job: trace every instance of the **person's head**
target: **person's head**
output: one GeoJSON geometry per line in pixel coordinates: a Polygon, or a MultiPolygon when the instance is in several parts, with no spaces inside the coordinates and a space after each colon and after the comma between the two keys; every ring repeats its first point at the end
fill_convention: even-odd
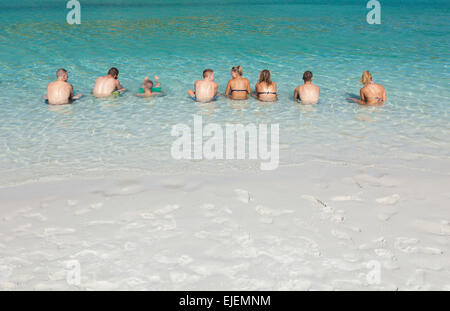
{"type": "Polygon", "coordinates": [[[306,71],[305,73],[304,71],[303,78],[303,79],[305,83],[307,82],[311,82],[313,78],[313,75],[311,71],[306,71]]]}
{"type": "Polygon", "coordinates": [[[108,75],[114,78],[115,79],[117,79],[119,74],[119,70],[117,68],[113,67],[110,70],[109,68],[108,75]]]}
{"type": "Polygon", "coordinates": [[[203,72],[203,78],[205,79],[214,80],[214,71],[211,69],[205,69],[203,72]]]}
{"type": "Polygon", "coordinates": [[[152,90],[154,84],[153,83],[151,80],[145,80],[144,84],[144,88],[151,90],[152,90]]]}
{"type": "Polygon", "coordinates": [[[271,74],[269,70],[263,70],[260,72],[259,79],[258,83],[264,82],[269,85],[273,84],[272,83],[271,78],[271,74]]]}
{"type": "Polygon", "coordinates": [[[56,76],[58,80],[67,81],[68,79],[68,72],[64,69],[60,68],[62,69],[58,69],[56,73],[56,76]]]}
{"type": "Polygon", "coordinates": [[[361,83],[365,85],[368,85],[371,81],[372,83],[372,76],[370,72],[366,70],[367,71],[364,71],[361,79],[361,83]]]}
{"type": "Polygon", "coordinates": [[[239,66],[232,67],[231,73],[232,71],[232,77],[235,78],[243,75],[243,70],[242,66],[239,65],[239,66]]]}

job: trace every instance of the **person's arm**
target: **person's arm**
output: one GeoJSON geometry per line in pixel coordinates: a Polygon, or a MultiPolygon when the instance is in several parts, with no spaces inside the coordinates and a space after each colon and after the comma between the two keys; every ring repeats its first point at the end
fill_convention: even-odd
{"type": "Polygon", "coordinates": [[[119,93],[123,93],[123,92],[127,91],[127,89],[121,86],[120,82],[118,81],[120,80],[116,80],[116,86],[117,90],[119,93]]]}
{"type": "Polygon", "coordinates": [[[218,92],[219,87],[218,83],[215,83],[215,96],[219,96],[220,94],[218,92]]]}
{"type": "Polygon", "coordinates": [[[71,100],[75,100],[80,99],[83,95],[84,94],[80,94],[74,95],[74,89],[72,85],[70,83],[71,93],[70,98],[71,100]]]}
{"type": "Polygon", "coordinates": [[[197,81],[194,84],[194,90],[188,90],[187,92],[190,97],[194,98],[196,97],[197,81]]]}
{"type": "Polygon", "coordinates": [[[348,99],[360,105],[366,105],[365,97],[361,88],[360,93],[360,99],[354,98],[350,98],[348,99]]]}
{"type": "Polygon", "coordinates": [[[298,87],[297,87],[294,92],[294,100],[298,100],[299,98],[299,94],[298,87]]]}
{"type": "Polygon", "coordinates": [[[154,77],[156,85],[154,86],[158,87],[161,87],[161,83],[159,81],[159,77],[155,75],[154,77]]]}
{"type": "Polygon", "coordinates": [[[258,98],[258,93],[259,83],[256,83],[255,86],[255,93],[253,93],[253,96],[256,98],[258,98]]]}
{"type": "Polygon", "coordinates": [[[226,96],[232,95],[230,94],[231,90],[231,80],[230,80],[227,85],[225,93],[225,97],[226,96]]]}
{"type": "Polygon", "coordinates": [[[383,98],[382,98],[384,103],[386,103],[387,99],[387,96],[386,91],[383,87],[383,98]]]}
{"type": "Polygon", "coordinates": [[[363,96],[363,93],[361,88],[360,92],[360,96],[359,100],[358,98],[348,98],[348,100],[349,100],[356,103],[360,105],[364,105],[366,103],[362,100],[363,96]]]}
{"type": "Polygon", "coordinates": [[[258,83],[255,84],[255,88],[254,92],[251,93],[251,94],[254,98],[258,98],[257,94],[258,84],[258,83]]]}
{"type": "Polygon", "coordinates": [[[275,92],[277,97],[278,97],[277,84],[278,83],[273,82],[274,86],[274,92],[275,92]]]}
{"type": "Polygon", "coordinates": [[[251,94],[251,89],[249,80],[247,78],[247,90],[248,94],[251,94]]]}
{"type": "Polygon", "coordinates": [[[69,85],[70,89],[70,93],[69,100],[73,100],[74,98],[74,92],[73,87],[70,83],[69,85]]]}
{"type": "Polygon", "coordinates": [[[366,99],[362,89],[360,91],[360,97],[361,99],[359,103],[361,105],[365,105],[366,103],[366,99]]]}

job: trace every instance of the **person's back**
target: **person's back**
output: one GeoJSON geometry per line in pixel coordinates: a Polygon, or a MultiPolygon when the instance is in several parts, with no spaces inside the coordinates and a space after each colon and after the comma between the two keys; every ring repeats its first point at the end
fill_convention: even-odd
{"type": "Polygon", "coordinates": [[[101,77],[97,78],[93,91],[94,96],[99,97],[105,97],[109,96],[116,90],[116,86],[115,79],[109,76],[104,76],[106,77],[101,77]]]}
{"type": "Polygon", "coordinates": [[[319,100],[320,94],[320,87],[317,86],[311,83],[313,78],[312,72],[308,71],[306,71],[303,76],[304,84],[296,88],[296,89],[294,93],[294,97],[296,100],[300,100],[302,104],[317,104],[319,100]]]}
{"type": "Polygon", "coordinates": [[[111,68],[106,76],[97,78],[93,91],[93,95],[96,97],[107,97],[111,95],[115,90],[120,91],[124,90],[117,79],[119,73],[117,69],[115,68],[111,68]]]}
{"type": "Polygon", "coordinates": [[[269,70],[262,70],[260,74],[258,82],[255,86],[256,96],[260,101],[272,102],[277,100],[277,85],[275,82],[271,81],[271,74],[269,70]]]}
{"type": "Polygon", "coordinates": [[[381,106],[387,101],[387,97],[385,89],[382,85],[374,83],[372,76],[368,70],[364,71],[360,82],[365,86],[360,90],[360,98],[350,98],[348,99],[361,105],[367,105],[374,106],[378,105],[381,106]]]}
{"type": "Polygon", "coordinates": [[[237,66],[232,68],[232,78],[233,79],[229,80],[225,94],[226,96],[230,96],[232,99],[239,100],[247,99],[247,97],[251,92],[250,84],[248,79],[242,77],[243,73],[243,70],[241,66],[237,66]]]}
{"type": "Polygon", "coordinates": [[[196,101],[203,102],[209,102],[215,99],[217,95],[218,88],[218,84],[214,80],[214,74],[213,70],[207,69],[203,72],[204,80],[199,80],[195,82],[195,92],[188,90],[188,95],[196,101]]]}
{"type": "Polygon", "coordinates": [[[50,105],[62,105],[71,103],[71,101],[79,98],[83,95],[80,94],[74,97],[73,90],[73,86],[68,82],[68,72],[64,69],[60,69],[56,72],[57,80],[48,84],[47,89],[47,94],[45,97],[50,105]]]}
{"type": "Polygon", "coordinates": [[[68,83],[64,81],[54,81],[49,84],[47,88],[47,93],[48,103],[52,105],[61,105],[68,104],[72,95],[72,86],[68,83]]]}
{"type": "Polygon", "coordinates": [[[384,87],[378,84],[372,82],[362,88],[361,91],[361,99],[366,102],[367,105],[380,105],[386,100],[385,95],[386,93],[384,87]]]}
{"type": "Polygon", "coordinates": [[[316,104],[319,100],[320,88],[317,86],[311,83],[306,83],[306,84],[299,86],[300,101],[305,104],[316,104]]]}
{"type": "Polygon", "coordinates": [[[202,102],[208,102],[212,100],[213,100],[217,93],[218,88],[218,84],[216,82],[205,79],[204,80],[200,80],[195,82],[195,88],[196,100],[202,102]]]}

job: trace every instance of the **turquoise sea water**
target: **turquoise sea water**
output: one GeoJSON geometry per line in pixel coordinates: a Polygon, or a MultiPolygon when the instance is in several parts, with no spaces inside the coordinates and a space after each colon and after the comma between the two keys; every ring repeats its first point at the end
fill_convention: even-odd
{"type": "Polygon", "coordinates": [[[281,166],[302,164],[312,159],[328,162],[364,165],[392,166],[448,172],[450,154],[449,97],[450,3],[446,1],[382,1],[382,25],[369,25],[366,21],[366,1],[202,1],[198,4],[186,1],[82,1],[82,25],[67,25],[65,1],[22,1],[18,3],[0,0],[0,185],[37,178],[76,174],[96,175],[104,172],[136,170],[153,173],[177,173],[200,170],[224,172],[237,169],[258,169],[258,163],[229,161],[219,162],[179,162],[171,158],[170,147],[175,138],[170,136],[171,126],[179,122],[191,124],[193,114],[203,115],[205,123],[280,123],[281,166]],[[236,103],[223,98],[212,104],[195,104],[185,94],[206,67],[214,69],[222,93],[230,76],[231,66],[242,65],[253,86],[261,69],[270,69],[279,89],[279,100],[275,105],[262,104],[253,99],[236,103]],[[41,97],[60,66],[69,70],[69,80],[77,91],[87,95],[74,105],[54,108],[43,104],[41,97]],[[375,81],[386,86],[389,103],[381,108],[359,107],[346,101],[348,94],[359,94],[361,72],[371,70],[375,81]],[[119,67],[121,84],[132,90],[119,99],[95,100],[90,94],[95,78],[106,73],[110,66],[119,67]],[[314,107],[300,106],[291,99],[294,88],[301,83],[301,75],[306,70],[313,70],[315,83],[322,87],[320,104],[314,107]],[[167,96],[148,100],[134,97],[144,77],[159,75],[167,96]]]}

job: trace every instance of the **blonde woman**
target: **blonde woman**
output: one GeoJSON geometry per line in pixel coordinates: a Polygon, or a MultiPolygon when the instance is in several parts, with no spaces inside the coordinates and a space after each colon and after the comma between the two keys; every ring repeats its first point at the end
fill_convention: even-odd
{"type": "Polygon", "coordinates": [[[357,103],[361,105],[370,105],[374,106],[379,105],[383,105],[387,99],[386,92],[383,86],[376,84],[373,80],[371,73],[368,71],[364,71],[363,76],[362,74],[361,83],[365,85],[360,91],[360,99],[352,98],[348,98],[352,101],[357,103]]]}
{"type": "Polygon", "coordinates": [[[268,102],[272,102],[277,100],[277,85],[275,82],[271,81],[271,74],[269,70],[262,70],[260,73],[258,82],[255,86],[255,92],[256,98],[262,101],[268,102]]]}
{"type": "Polygon", "coordinates": [[[236,100],[240,100],[247,99],[247,95],[251,93],[250,84],[248,79],[242,77],[243,73],[243,70],[241,66],[236,66],[231,69],[232,79],[228,83],[225,94],[226,96],[236,100]]]}

